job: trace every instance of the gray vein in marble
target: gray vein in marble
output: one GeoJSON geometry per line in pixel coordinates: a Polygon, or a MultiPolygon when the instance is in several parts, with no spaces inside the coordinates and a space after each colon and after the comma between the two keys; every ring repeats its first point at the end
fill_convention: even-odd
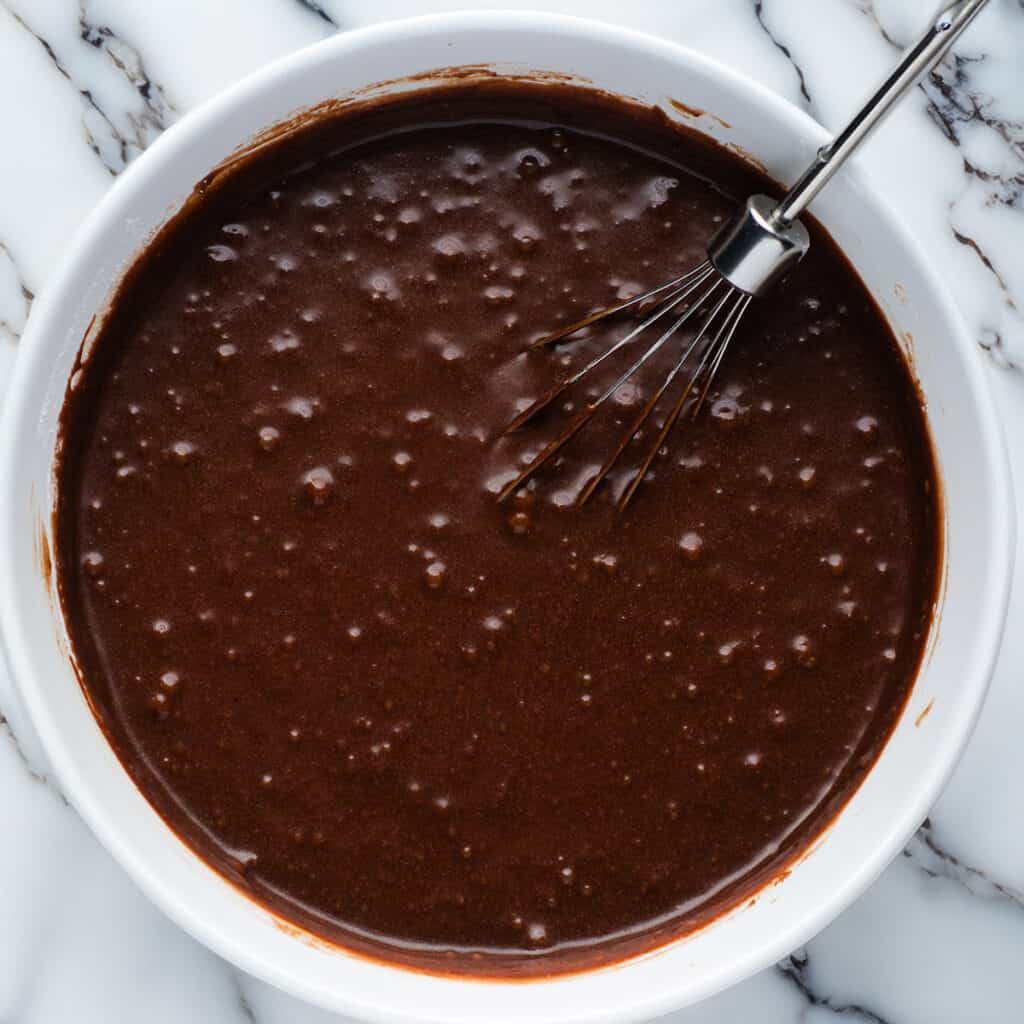
{"type": "Polygon", "coordinates": [[[238,970],[230,965],[225,963],[232,987],[236,994],[239,1008],[241,1012],[243,1021],[247,1024],[259,1024],[256,1014],[245,992],[242,982],[242,976],[238,970]]]}
{"type": "Polygon", "coordinates": [[[127,114],[136,129],[136,136],[131,141],[141,150],[176,119],[177,112],[160,85],[153,81],[138,50],[117,34],[108,26],[92,22],[88,18],[84,0],[80,0],[78,24],[81,39],[91,46],[104,52],[140,96],[144,104],[144,112],[140,115],[127,114]]]}
{"type": "MultiPolygon", "coordinates": [[[[984,55],[973,57],[954,55],[952,59],[931,73],[925,87],[932,105],[932,115],[950,140],[959,144],[961,126],[972,122],[979,123],[996,134],[1018,160],[1024,161],[1024,126],[989,114],[992,100],[970,90],[970,66],[987,60],[984,55]]],[[[1006,192],[997,196],[1000,201],[1010,205],[1020,198],[1024,174],[1002,176],[985,170],[964,155],[965,171],[987,182],[1006,185],[1006,192]]]]}
{"type": "Polygon", "coordinates": [[[977,897],[1003,900],[1024,912],[1024,893],[995,880],[986,872],[967,864],[941,846],[935,838],[932,824],[927,818],[904,852],[904,856],[931,878],[950,880],[977,897]]]}
{"type": "Polygon", "coordinates": [[[0,731],[7,739],[19,761],[22,765],[28,777],[38,784],[50,790],[65,806],[69,806],[67,800],[62,793],[58,790],[50,777],[34,769],[22,748],[8,720],[0,713],[0,731]]]}
{"type": "MultiPolygon", "coordinates": [[[[1024,190],[1024,126],[998,117],[988,112],[991,100],[973,91],[970,86],[970,66],[985,60],[985,56],[969,57],[954,55],[951,60],[931,74],[922,87],[929,99],[928,113],[943,133],[957,148],[962,160],[965,174],[981,182],[985,190],[985,203],[1018,207],[1024,190]],[[995,134],[1019,168],[1015,174],[991,170],[970,158],[963,142],[964,131],[980,127],[995,134]]],[[[992,258],[976,238],[954,225],[951,218],[950,227],[956,241],[971,250],[994,279],[1008,308],[1017,312],[1018,306],[1005,278],[992,258]]],[[[1003,349],[1003,340],[997,331],[989,329],[989,337],[981,344],[990,350],[1003,349]]]]}
{"type": "Polygon", "coordinates": [[[869,1009],[859,1004],[837,1004],[832,1002],[831,998],[816,990],[810,978],[810,959],[806,949],[797,951],[776,966],[777,970],[793,985],[806,1001],[808,1009],[821,1009],[839,1017],[868,1024],[888,1024],[887,1020],[869,1009]]]}
{"type": "MultiPolygon", "coordinates": [[[[874,0],[852,0],[857,9],[870,18],[874,23],[879,33],[886,42],[895,49],[902,50],[900,45],[889,33],[882,23],[874,6],[874,0]]],[[[1024,0],[1020,1],[1024,4],[1024,0]]]]}
{"type": "Polygon", "coordinates": [[[340,23],[316,0],[293,0],[303,8],[319,19],[333,30],[339,30],[341,27],[340,23]]]}
{"type": "Polygon", "coordinates": [[[958,243],[971,249],[985,268],[991,273],[999,287],[1006,295],[1006,302],[1012,308],[1016,308],[1014,301],[1010,295],[1005,280],[986,253],[975,239],[961,231],[951,225],[952,233],[958,243]]]}
{"type": "MultiPolygon", "coordinates": [[[[17,288],[24,303],[26,317],[35,297],[33,292],[29,288],[14,256],[6,244],[0,241],[0,258],[6,260],[11,267],[17,288]]],[[[19,340],[25,319],[18,323],[13,323],[0,316],[0,333],[4,334],[13,341],[19,340]]]]}
{"type": "Polygon", "coordinates": [[[793,69],[797,77],[803,106],[808,110],[813,109],[813,102],[807,87],[805,75],[800,65],[794,58],[789,48],[781,42],[767,23],[764,10],[764,0],[753,0],[754,13],[758,24],[775,48],[782,54],[793,69]]]}
{"type": "Polygon", "coordinates": [[[160,86],[152,81],[137,50],[106,26],[90,22],[83,1],[79,4],[78,33],[81,40],[104,54],[120,77],[137,93],[142,102],[142,111],[121,110],[128,131],[118,127],[112,114],[97,101],[93,90],[72,72],[70,55],[59,53],[57,44],[34,27],[30,17],[16,9],[11,0],[0,0],[17,24],[32,36],[41,47],[56,70],[75,89],[83,104],[82,128],[86,143],[111,175],[119,173],[130,160],[149,145],[176,116],[176,111],[160,86]]]}
{"type": "Polygon", "coordinates": [[[28,287],[15,259],[9,248],[2,242],[0,242],[0,252],[9,260],[15,271],[22,296],[28,304],[34,301],[35,295],[28,287]]]}
{"type": "MultiPolygon", "coordinates": [[[[49,42],[34,30],[26,20],[4,0],[2,4],[17,24],[37,41],[55,68],[76,90],[88,109],[100,118],[112,137],[120,139],[119,134],[111,121],[94,100],[89,90],[78,85],[62,62],[49,42]]],[[[117,174],[117,169],[111,166],[108,158],[104,153],[89,124],[87,118],[83,116],[83,130],[87,144],[100,160],[111,175],[117,174]]]]}

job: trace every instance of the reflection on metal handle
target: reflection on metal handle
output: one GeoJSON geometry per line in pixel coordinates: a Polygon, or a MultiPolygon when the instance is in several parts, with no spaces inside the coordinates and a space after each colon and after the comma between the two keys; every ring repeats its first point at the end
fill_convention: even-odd
{"type": "Polygon", "coordinates": [[[776,224],[785,225],[797,218],[864,139],[888,113],[896,102],[937,62],[986,4],[989,0],[960,0],[942,7],[921,39],[906,52],[898,66],[838,135],[818,152],[816,158],[776,208],[772,219],[776,224]]]}

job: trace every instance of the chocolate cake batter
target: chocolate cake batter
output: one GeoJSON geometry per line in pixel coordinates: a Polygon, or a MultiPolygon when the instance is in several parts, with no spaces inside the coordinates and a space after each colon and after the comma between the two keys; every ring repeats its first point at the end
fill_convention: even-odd
{"type": "Polygon", "coordinates": [[[130,272],[64,411],[58,518],[59,587],[86,693],[125,767],[166,822],[209,863],[280,915],[344,946],[423,968],[487,974],[556,972],[604,962],[656,945],[713,918],[780,873],[838,812],[874,761],[904,706],[930,623],[939,561],[935,475],[922,408],[892,336],[859,279],[819,227],[808,258],[773,298],[753,304],[698,421],[680,425],[622,521],[612,507],[644,450],[633,448],[588,507],[572,503],[648,392],[644,380],[621,388],[611,410],[505,506],[494,496],[586,395],[579,392],[527,430],[499,440],[502,426],[565,371],[621,334],[623,323],[602,325],[549,353],[523,353],[530,341],[588,311],[659,283],[702,259],[707,240],[747,193],[772,187],[735,156],[670,127],[656,115],[569,90],[460,86],[323,120],[213,177],[130,272]]]}

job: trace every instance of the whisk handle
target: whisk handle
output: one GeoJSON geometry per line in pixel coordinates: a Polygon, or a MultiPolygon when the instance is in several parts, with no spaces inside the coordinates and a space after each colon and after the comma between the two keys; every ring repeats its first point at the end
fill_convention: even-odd
{"type": "Polygon", "coordinates": [[[959,0],[944,4],[920,39],[905,52],[899,64],[838,135],[818,152],[815,159],[775,209],[772,220],[778,225],[786,225],[798,217],[866,137],[885,117],[896,103],[929,70],[935,65],[986,4],[989,0],[959,0]]]}

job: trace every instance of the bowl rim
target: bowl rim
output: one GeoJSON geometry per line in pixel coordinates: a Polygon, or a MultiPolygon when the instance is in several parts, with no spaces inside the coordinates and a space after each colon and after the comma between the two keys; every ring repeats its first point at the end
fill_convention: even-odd
{"type": "MultiPolygon", "coordinates": [[[[537,11],[458,11],[396,20],[340,33],[269,63],[196,108],[166,131],[122,173],[75,233],[49,283],[36,302],[20,344],[3,411],[0,439],[0,551],[9,554],[25,543],[15,529],[13,511],[18,495],[16,440],[39,413],[29,406],[29,384],[46,360],[48,345],[76,264],[111,230],[127,183],[141,178],[234,107],[251,102],[279,77],[295,71],[311,60],[339,59],[356,50],[425,31],[455,34],[514,29],[561,33],[605,45],[655,53],[710,81],[724,81],[802,136],[825,143],[829,134],[811,117],[758,82],[680,44],[599,20],[537,11]]],[[[913,238],[886,196],[868,187],[881,218],[915,256],[918,272],[940,304],[938,314],[949,327],[950,341],[964,350],[965,387],[977,397],[979,441],[993,495],[988,534],[998,570],[986,594],[982,636],[978,639],[962,709],[931,770],[871,854],[838,882],[831,900],[795,916],[790,927],[765,944],[740,952],[731,963],[706,973],[701,985],[680,981],[653,992],[636,992],[611,1006],[584,1005],[550,1018],[564,1024],[649,1018],[712,995],[777,961],[828,924],[875,880],[921,822],[948,779],[976,723],[997,658],[1008,608],[1015,549],[1015,516],[1005,437],[993,407],[989,383],[964,320],[921,245],[913,238]]],[[[62,788],[97,837],[149,899],[189,934],[245,971],[317,1005],[375,1021],[415,1024],[443,1020],[428,1006],[414,1012],[359,999],[337,987],[331,990],[254,952],[241,935],[221,928],[195,901],[165,885],[155,868],[126,840],[127,826],[116,821],[88,780],[75,768],[75,759],[44,702],[28,645],[23,642],[25,617],[14,572],[0,573],[0,633],[17,696],[22,699],[62,788]]],[[[586,971],[572,975],[513,983],[518,986],[588,978],[601,972],[586,971]]],[[[487,981],[495,998],[507,982],[487,981]]],[[[444,977],[437,980],[462,986],[466,979],[444,977]]],[[[849,173],[861,174],[854,160],[849,173]]]]}

